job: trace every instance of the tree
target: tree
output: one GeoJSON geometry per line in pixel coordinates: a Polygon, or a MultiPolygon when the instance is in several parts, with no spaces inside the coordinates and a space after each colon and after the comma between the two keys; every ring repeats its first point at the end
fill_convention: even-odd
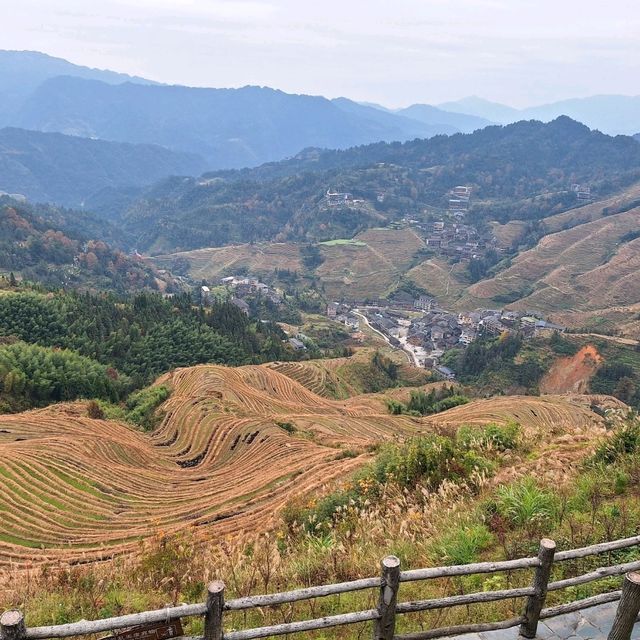
{"type": "Polygon", "coordinates": [[[14,271],[11,271],[9,277],[9,281],[10,287],[15,288],[17,287],[17,281],[13,272],[14,271]]]}
{"type": "Polygon", "coordinates": [[[102,408],[98,402],[92,399],[87,405],[87,414],[89,418],[101,420],[105,419],[105,414],[102,408]]]}
{"type": "Polygon", "coordinates": [[[624,376],[619,381],[613,392],[614,396],[627,404],[631,404],[636,392],[636,386],[633,380],[629,376],[624,376]]]}

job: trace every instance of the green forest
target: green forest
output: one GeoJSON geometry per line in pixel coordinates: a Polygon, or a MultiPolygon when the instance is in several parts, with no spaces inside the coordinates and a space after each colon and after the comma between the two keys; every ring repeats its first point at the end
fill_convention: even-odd
{"type": "Polygon", "coordinates": [[[295,352],[282,341],[287,337],[277,325],[249,318],[232,304],[220,303],[209,309],[195,307],[187,293],[169,299],[149,292],[122,299],[109,294],[69,293],[62,292],[45,294],[33,291],[19,291],[0,296],[0,410],[14,411],[58,401],[79,398],[99,398],[111,401],[121,400],[129,393],[150,384],[161,374],[173,368],[208,363],[239,365],[297,358],[295,352]]]}
{"type": "MultiPolygon", "coordinates": [[[[112,195],[118,207],[117,224],[127,233],[136,237],[140,248],[155,254],[210,246],[270,240],[309,242],[351,237],[361,230],[397,220],[432,207],[447,209],[449,191],[459,183],[473,187],[473,217],[475,221],[537,220],[578,205],[571,183],[588,183],[595,198],[603,197],[639,178],[640,148],[631,137],[610,137],[563,116],[550,123],[522,122],[503,127],[488,127],[467,135],[459,134],[403,143],[378,143],[340,151],[319,151],[299,154],[295,158],[250,169],[209,173],[198,179],[169,178],[152,186],[123,208],[117,192],[112,195]],[[326,207],[324,195],[328,189],[351,193],[353,197],[365,201],[367,205],[326,207]]],[[[109,202],[100,202],[102,211],[110,211],[109,202]]],[[[305,255],[305,262],[314,263],[313,255],[305,255]]]]}

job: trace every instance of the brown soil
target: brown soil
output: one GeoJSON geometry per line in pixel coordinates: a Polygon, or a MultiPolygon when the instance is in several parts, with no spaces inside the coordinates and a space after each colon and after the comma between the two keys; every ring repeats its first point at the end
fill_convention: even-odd
{"type": "Polygon", "coordinates": [[[589,381],[602,361],[602,357],[594,345],[587,345],[573,356],[558,359],[552,366],[541,382],[540,387],[541,393],[548,394],[581,393],[587,392],[589,381]]]}

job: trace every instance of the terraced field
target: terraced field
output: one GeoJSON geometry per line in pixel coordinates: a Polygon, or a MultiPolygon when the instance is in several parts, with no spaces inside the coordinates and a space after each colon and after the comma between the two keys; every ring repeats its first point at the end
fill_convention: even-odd
{"type": "Polygon", "coordinates": [[[232,369],[212,365],[179,370],[161,380],[175,389],[164,407],[166,418],[151,436],[115,422],[88,419],[82,404],[64,405],[0,418],[0,448],[2,452],[0,499],[0,564],[29,562],[37,563],[55,559],[77,562],[101,559],[134,549],[137,541],[157,528],[170,532],[190,525],[217,536],[269,525],[278,510],[293,494],[307,492],[351,470],[363,460],[339,456],[343,447],[359,450],[372,443],[417,433],[421,428],[412,419],[392,417],[354,403],[328,400],[265,365],[232,369]],[[289,433],[276,423],[294,423],[295,433],[289,433]]]}
{"type": "MultiPolygon", "coordinates": [[[[424,246],[424,241],[411,229],[370,229],[356,236],[354,242],[331,243],[319,245],[325,262],[316,269],[316,276],[323,283],[327,297],[352,298],[381,297],[392,290],[402,276],[411,266],[416,252],[424,246]]],[[[289,243],[260,243],[253,245],[239,245],[215,248],[208,248],[154,257],[153,262],[160,268],[172,269],[176,259],[186,260],[190,266],[189,275],[196,280],[204,279],[213,282],[223,276],[245,271],[256,276],[271,276],[275,269],[303,272],[303,267],[300,255],[301,245],[289,243]]]]}
{"type": "Polygon", "coordinates": [[[637,274],[640,263],[640,238],[635,238],[640,220],[640,206],[621,213],[599,218],[546,236],[532,249],[521,254],[514,260],[512,266],[490,279],[479,282],[469,288],[460,303],[470,308],[477,306],[490,306],[497,296],[519,298],[510,307],[525,310],[534,309],[562,320],[573,326],[570,315],[587,311],[597,315],[601,309],[610,310],[625,307],[632,313],[632,308],[640,302],[640,286],[637,274]]]}
{"type": "Polygon", "coordinates": [[[301,271],[300,245],[289,243],[259,243],[252,245],[234,245],[222,247],[208,248],[173,254],[157,256],[153,260],[158,267],[172,269],[175,259],[180,258],[186,260],[190,266],[189,275],[196,280],[204,279],[212,282],[229,274],[234,274],[246,272],[256,276],[268,274],[273,274],[275,269],[295,271],[301,271]]]}
{"type": "Polygon", "coordinates": [[[0,566],[46,563],[51,561],[92,562],[135,550],[139,540],[159,530],[171,533],[191,526],[209,538],[269,528],[280,509],[292,496],[309,492],[338,477],[344,476],[367,459],[367,454],[343,456],[344,449],[362,453],[368,445],[470,422],[518,420],[543,438],[555,428],[567,433],[590,426],[600,429],[600,418],[590,411],[587,402],[561,398],[509,398],[477,402],[428,419],[387,415],[383,394],[356,396],[343,400],[330,400],[326,395],[322,373],[311,365],[308,372],[298,368],[262,365],[231,369],[214,365],[179,370],[159,380],[174,389],[164,406],[165,418],[154,434],[144,434],[117,422],[88,419],[83,403],[60,405],[37,411],[0,417],[0,512],[0,566]]]}

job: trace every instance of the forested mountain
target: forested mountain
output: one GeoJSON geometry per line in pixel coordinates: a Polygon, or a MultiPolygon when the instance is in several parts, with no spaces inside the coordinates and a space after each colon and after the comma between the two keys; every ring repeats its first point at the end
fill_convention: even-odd
{"type": "Polygon", "coordinates": [[[140,258],[129,255],[118,247],[124,246],[124,233],[90,214],[56,208],[48,205],[33,206],[2,197],[0,201],[0,273],[12,273],[51,287],[77,287],[89,289],[105,289],[122,293],[146,288],[158,290],[172,287],[174,283],[170,276],[162,276],[140,258]]]}
{"type": "Polygon", "coordinates": [[[105,70],[92,69],[87,67],[76,65],[60,58],[56,58],[36,51],[20,51],[0,50],[0,126],[5,126],[13,121],[28,96],[41,84],[48,79],[63,75],[72,75],[76,77],[97,80],[108,83],[116,84],[128,81],[147,84],[153,84],[145,79],[105,70]]]}
{"type": "Polygon", "coordinates": [[[82,207],[87,199],[98,195],[101,190],[112,187],[144,186],[170,175],[196,175],[206,168],[204,160],[192,154],[176,152],[156,145],[138,145],[94,140],[55,133],[45,133],[13,128],[0,129],[0,191],[23,194],[31,200],[43,202],[51,202],[71,207],[82,207]]]}
{"type": "Polygon", "coordinates": [[[173,368],[204,363],[220,363],[236,365],[297,358],[294,351],[283,342],[285,335],[277,325],[249,318],[231,303],[218,304],[211,309],[196,308],[186,293],[167,300],[156,294],[143,293],[122,300],[106,294],[100,296],[61,292],[45,295],[32,291],[5,291],[0,296],[0,412],[25,408],[78,397],[95,397],[116,401],[132,390],[150,383],[159,375],[173,368]]]}
{"type": "Polygon", "coordinates": [[[293,159],[246,170],[205,174],[199,179],[171,179],[155,185],[128,207],[119,224],[138,239],[138,247],[152,253],[259,240],[323,240],[338,237],[349,237],[363,228],[384,224],[432,206],[447,208],[448,193],[457,183],[473,186],[475,218],[479,221],[540,218],[573,205],[576,196],[570,189],[572,183],[589,183],[595,196],[603,195],[637,177],[640,172],[640,148],[631,137],[611,138],[564,117],[547,124],[532,121],[501,127],[489,127],[468,135],[440,136],[427,140],[364,146],[342,151],[306,151],[293,159]],[[329,188],[351,193],[362,202],[356,206],[328,207],[324,196],[329,188]],[[545,194],[534,202],[530,199],[545,194]]]}
{"type": "Polygon", "coordinates": [[[523,109],[517,109],[475,97],[470,97],[454,102],[437,105],[442,109],[485,118],[504,124],[531,119],[550,121],[560,116],[565,115],[610,135],[633,135],[640,127],[640,96],[608,95],[598,95],[588,97],[570,99],[523,109]]]}
{"type": "Polygon", "coordinates": [[[119,141],[162,145],[172,149],[195,153],[204,157],[212,168],[251,166],[292,155],[307,147],[344,148],[374,141],[427,137],[435,133],[452,131],[451,127],[434,127],[389,114],[384,118],[375,110],[357,105],[335,104],[322,97],[289,94],[268,88],[246,87],[239,89],[204,89],[179,86],[148,86],[129,82],[115,85],[93,80],[62,76],[45,81],[25,102],[14,124],[25,128],[119,141]]]}

